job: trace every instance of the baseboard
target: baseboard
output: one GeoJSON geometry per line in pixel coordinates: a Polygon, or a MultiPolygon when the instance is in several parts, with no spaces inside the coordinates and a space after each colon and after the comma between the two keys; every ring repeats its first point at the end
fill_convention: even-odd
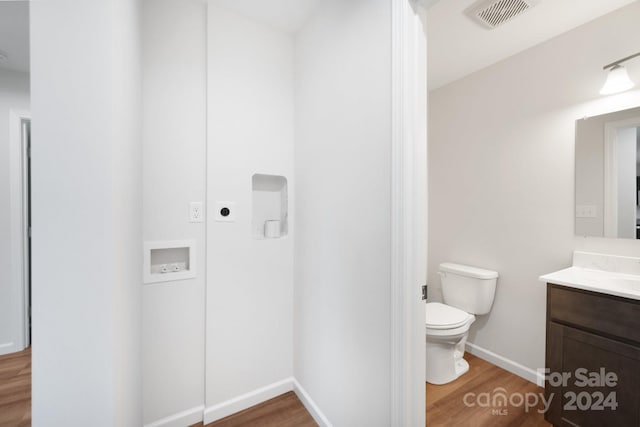
{"type": "Polygon", "coordinates": [[[295,378],[291,377],[250,392],[210,407],[198,406],[144,425],[144,427],[183,427],[202,422],[206,425],[253,406],[293,390],[302,403],[320,427],[334,427],[307,392],[295,378]]]}
{"type": "Polygon", "coordinates": [[[19,350],[17,344],[16,346],[14,342],[10,342],[6,343],[0,344],[0,355],[3,355],[17,352],[22,350],[19,350]]]}
{"type": "Polygon", "coordinates": [[[320,427],[332,427],[332,425],[327,418],[322,412],[317,405],[306,391],[294,377],[293,381],[294,387],[294,391],[307,410],[311,415],[320,427]]]}
{"type": "Polygon", "coordinates": [[[144,425],[144,427],[183,427],[192,425],[203,421],[204,405],[192,408],[144,425]]]}
{"type": "Polygon", "coordinates": [[[288,378],[231,399],[216,405],[206,408],[203,415],[205,425],[223,418],[280,395],[293,390],[294,378],[288,378]]]}
{"type": "Polygon", "coordinates": [[[529,368],[507,358],[495,353],[467,341],[466,346],[466,350],[470,353],[499,367],[508,371],[540,386],[544,386],[544,374],[529,368]]]}

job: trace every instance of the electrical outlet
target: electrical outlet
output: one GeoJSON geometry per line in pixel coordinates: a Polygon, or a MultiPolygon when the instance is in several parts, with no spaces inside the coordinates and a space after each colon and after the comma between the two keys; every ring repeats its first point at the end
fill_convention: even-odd
{"type": "Polygon", "coordinates": [[[189,221],[193,223],[199,223],[204,222],[204,208],[202,202],[191,202],[189,208],[189,221]]]}

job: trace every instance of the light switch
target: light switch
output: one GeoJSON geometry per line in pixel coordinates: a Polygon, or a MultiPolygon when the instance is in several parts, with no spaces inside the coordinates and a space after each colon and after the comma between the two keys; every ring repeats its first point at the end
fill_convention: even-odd
{"type": "Polygon", "coordinates": [[[597,206],[595,205],[576,205],[576,218],[596,218],[597,216],[597,206]]]}
{"type": "Polygon", "coordinates": [[[202,202],[191,202],[189,208],[189,221],[193,223],[199,223],[204,222],[204,208],[202,202]]]}

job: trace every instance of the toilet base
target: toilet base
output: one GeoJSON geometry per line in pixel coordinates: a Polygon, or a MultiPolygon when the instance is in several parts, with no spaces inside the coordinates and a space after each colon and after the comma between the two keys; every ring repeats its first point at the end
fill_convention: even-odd
{"type": "Polygon", "coordinates": [[[456,379],[458,377],[459,377],[469,371],[469,364],[464,358],[460,358],[462,359],[456,361],[456,365],[455,368],[457,375],[456,379]]]}
{"type": "Polygon", "coordinates": [[[450,383],[469,371],[469,363],[463,358],[465,351],[465,347],[467,335],[466,333],[461,336],[451,337],[447,339],[440,338],[427,338],[426,347],[426,381],[431,384],[440,385],[450,383]]]}

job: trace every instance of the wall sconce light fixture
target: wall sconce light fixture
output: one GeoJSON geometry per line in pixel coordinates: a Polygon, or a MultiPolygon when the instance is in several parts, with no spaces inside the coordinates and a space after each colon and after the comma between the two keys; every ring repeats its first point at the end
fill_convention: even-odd
{"type": "Polygon", "coordinates": [[[636,85],[634,83],[630,78],[625,67],[621,64],[636,57],[640,56],[640,52],[614,62],[603,67],[603,70],[609,70],[606,81],[600,92],[603,95],[608,95],[623,92],[632,88],[636,85]]]}

